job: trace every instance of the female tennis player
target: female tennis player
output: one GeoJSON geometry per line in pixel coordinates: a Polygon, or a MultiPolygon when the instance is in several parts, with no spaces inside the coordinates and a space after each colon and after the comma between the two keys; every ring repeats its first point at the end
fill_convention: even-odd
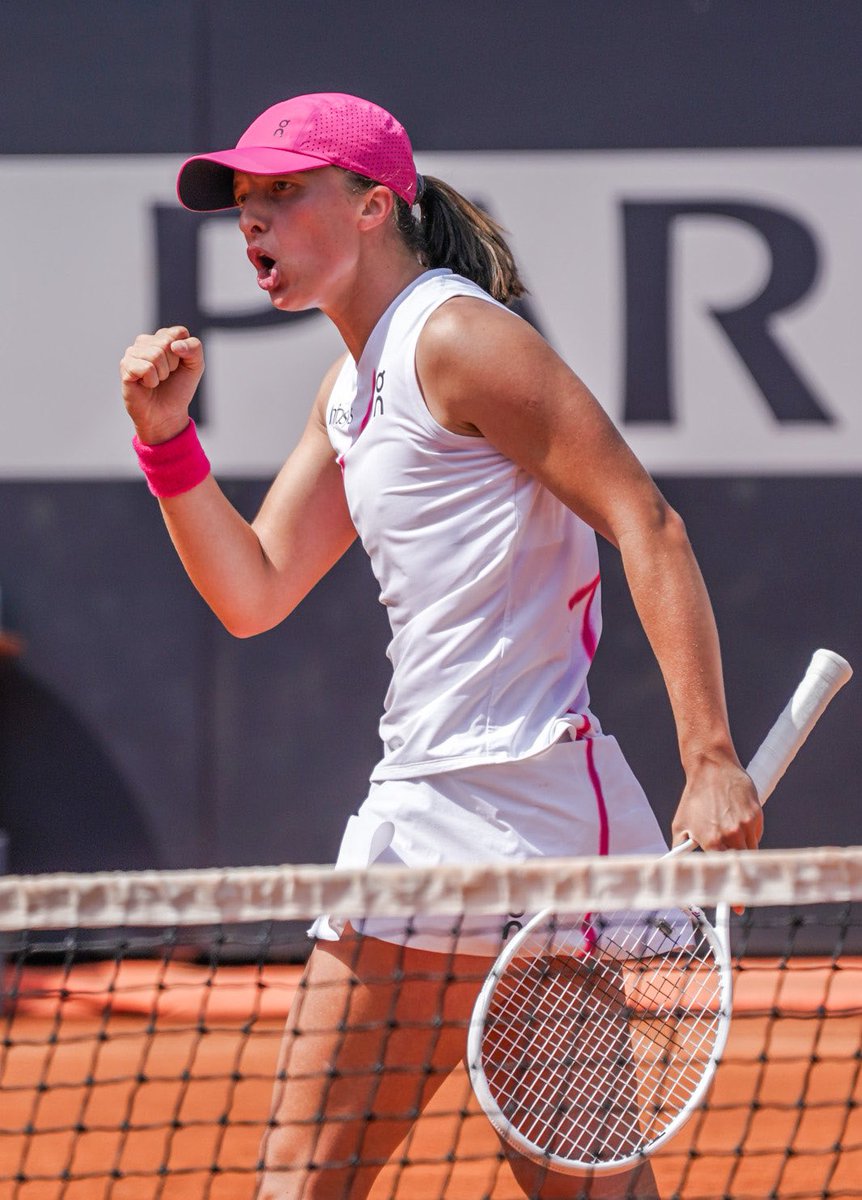
{"type": "MultiPolygon", "coordinates": [[[[703,848],[754,848],[761,833],[761,807],[731,744],[717,636],[707,595],[683,526],[585,386],[534,329],[505,306],[524,289],[500,228],[444,183],[417,175],[408,134],[388,112],[356,96],[321,94],[287,99],[259,115],[233,149],[194,157],[179,172],[178,197],[194,211],[236,208],[249,259],[272,305],[284,312],[320,308],[343,337],[346,352],[324,377],[304,432],[251,524],[234,510],[212,476],[187,411],[205,364],[201,341],[181,325],[140,335],[121,360],[121,381],[141,463],[191,581],[229,630],[241,638],[265,631],[284,619],[358,536],[369,554],[391,622],[392,677],[380,726],[383,749],[364,802],[348,823],[338,864],[521,860],[529,856],[662,852],[666,847],[654,816],[613,738],[605,735],[588,705],[587,676],[601,627],[596,530],[619,549],[635,606],[664,675],[687,781],[672,828],[675,841],[688,834],[703,848]]],[[[362,1197],[465,1048],[465,1025],[476,992],[503,934],[464,923],[455,942],[445,924],[424,918],[410,927],[328,913],[312,927],[317,940],[285,1036],[273,1124],[266,1142],[260,1198],[362,1197]]],[[[637,1172],[583,1181],[585,1197],[656,1196],[652,1172],[646,1165],[637,1172]]],[[[524,1195],[571,1198],[578,1183],[510,1156],[524,1195]]]]}

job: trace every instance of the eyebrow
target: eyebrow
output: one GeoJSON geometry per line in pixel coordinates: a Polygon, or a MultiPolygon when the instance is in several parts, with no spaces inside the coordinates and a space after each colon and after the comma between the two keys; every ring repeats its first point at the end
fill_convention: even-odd
{"type": "Polygon", "coordinates": [[[306,172],[291,172],[259,174],[248,172],[234,171],[234,183],[239,178],[248,180],[249,179],[276,180],[280,179],[289,180],[295,180],[306,172]]]}
{"type": "Polygon", "coordinates": [[[242,172],[235,169],[232,191],[235,203],[238,193],[244,189],[237,184],[237,179],[252,180],[250,179],[263,180],[282,180],[294,182],[300,179],[309,172],[288,172],[272,174],[260,175],[249,172],[242,172]]]}

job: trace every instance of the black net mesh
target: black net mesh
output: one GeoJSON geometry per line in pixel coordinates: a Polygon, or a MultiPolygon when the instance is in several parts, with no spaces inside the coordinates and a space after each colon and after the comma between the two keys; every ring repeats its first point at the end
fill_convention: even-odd
{"type": "MultiPolygon", "coordinates": [[[[449,912],[450,944],[433,951],[346,934],[307,960],[310,944],[297,905],[313,918],[320,900],[348,906],[359,926],[358,904],[414,929],[418,913],[460,905],[474,920],[497,905],[511,911],[533,883],[538,909],[554,894],[567,906],[595,904],[603,865],[594,863],[580,895],[572,864],[554,864],[539,884],[499,872],[479,885],[480,871],[458,892],[446,875],[447,904],[428,899],[428,875],[416,872],[419,894],[411,894],[406,873],[374,869],[359,877],[359,896],[322,869],[312,897],[273,905],[273,894],[297,893],[283,882],[265,886],[246,872],[180,887],[172,876],[148,877],[147,892],[154,915],[194,892],[187,918],[146,924],[136,900],[134,925],[116,921],[116,896],[97,912],[91,880],[64,882],[60,921],[41,899],[23,905],[35,927],[10,927],[23,890],[43,887],[38,880],[0,881],[3,977],[0,1058],[0,1198],[28,1200],[310,1196],[431,1199],[593,1194],[590,1178],[569,1176],[563,1191],[547,1192],[534,1171],[518,1176],[474,1094],[463,1060],[470,1012],[491,960],[457,952],[464,918],[449,912]],[[75,887],[95,924],[69,928],[65,921],[75,887]],[[219,905],[244,920],[200,921],[219,905]],[[249,894],[259,905],[255,920],[247,907],[249,894]]],[[[657,1189],[644,1192],[636,1173],[620,1177],[618,1193],[694,1200],[862,1196],[862,916],[853,894],[859,857],[844,851],[839,881],[819,851],[819,878],[812,883],[811,855],[759,856],[764,880],[781,877],[783,890],[767,887],[769,906],[758,903],[762,880],[741,879],[728,855],[716,868],[702,855],[705,902],[722,893],[749,906],[732,920],[733,1020],[713,1085],[682,1130],[650,1158],[657,1189]],[[804,889],[804,905],[777,904],[804,889]],[[810,894],[818,882],[823,895],[817,904],[810,894]]],[[[644,898],[645,867],[613,867],[613,888],[633,904],[644,898]]],[[[645,896],[663,906],[681,879],[670,874],[645,896]]],[[[503,930],[500,917],[484,916],[492,936],[503,930]]]]}

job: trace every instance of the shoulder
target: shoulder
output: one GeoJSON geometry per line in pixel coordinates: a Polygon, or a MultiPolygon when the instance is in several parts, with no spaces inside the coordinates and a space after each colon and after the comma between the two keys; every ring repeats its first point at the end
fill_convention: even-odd
{"type": "Polygon", "coordinates": [[[523,319],[490,297],[486,299],[479,295],[455,294],[443,300],[428,317],[420,337],[427,342],[453,337],[462,331],[481,327],[489,329],[511,329],[520,324],[527,324],[523,319]]]}
{"type": "Polygon", "coordinates": [[[416,350],[416,372],[427,405],[437,420],[446,427],[458,432],[469,432],[480,424],[476,405],[484,394],[499,404],[511,390],[522,394],[521,384],[553,369],[565,369],[556,353],[539,333],[524,319],[498,304],[470,296],[455,296],[440,306],[429,318],[420,336],[416,350]]]}
{"type": "Polygon", "coordinates": [[[417,364],[432,371],[436,365],[445,365],[449,371],[457,364],[465,369],[480,368],[500,361],[500,353],[504,352],[504,361],[514,354],[531,356],[555,353],[543,337],[524,319],[496,302],[469,296],[455,296],[445,302],[430,315],[421,333],[417,346],[417,364]]]}

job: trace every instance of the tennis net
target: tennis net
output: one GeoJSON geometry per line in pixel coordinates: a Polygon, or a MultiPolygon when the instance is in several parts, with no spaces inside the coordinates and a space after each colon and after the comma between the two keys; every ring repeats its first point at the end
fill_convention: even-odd
{"type": "MultiPolygon", "coordinates": [[[[654,1156],[660,1196],[700,1200],[862,1196],[862,849],[825,849],[690,855],[674,859],[593,859],[411,870],[378,866],[362,872],[309,867],[0,878],[0,1015],[0,1200],[244,1200],[256,1196],[352,1196],[510,1200],[524,1195],[460,1064],[471,1004],[491,962],[485,954],[537,910],[586,913],[731,902],[746,909],[732,918],[733,1021],[713,1086],[684,1129],[654,1156]],[[304,977],[308,924],[327,913],[326,934],[346,918],[348,937],[324,943],[323,967],[304,977]],[[389,939],[372,955],[349,931],[362,924],[389,939]]],[[[588,1183],[572,1179],[570,1196],[588,1194],[588,1183]]]]}

